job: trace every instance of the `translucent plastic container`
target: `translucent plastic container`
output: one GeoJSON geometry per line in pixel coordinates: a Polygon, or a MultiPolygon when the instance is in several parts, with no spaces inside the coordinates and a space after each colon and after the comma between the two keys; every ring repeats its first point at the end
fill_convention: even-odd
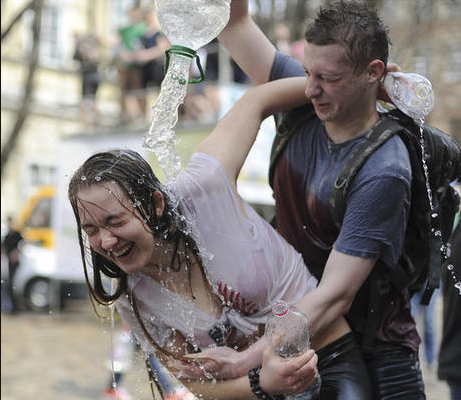
{"type": "Polygon", "coordinates": [[[152,110],[152,118],[149,131],[144,135],[144,146],[155,153],[167,180],[173,180],[179,172],[181,165],[176,147],[177,139],[174,133],[174,128],[178,120],[178,106],[183,103],[187,90],[190,65],[194,58],[195,51],[208,43],[218,35],[228,22],[230,11],[230,0],[155,0],[155,7],[158,20],[162,31],[169,40],[172,46],[167,53],[168,68],[162,84],[157,101],[152,110]]]}
{"type": "MultiPolygon", "coordinates": [[[[282,358],[287,358],[299,356],[310,348],[310,341],[307,317],[294,307],[289,307],[287,303],[283,301],[279,301],[272,307],[272,314],[266,325],[265,335],[268,341],[274,350],[275,354],[282,358]]],[[[314,399],[318,396],[321,386],[321,379],[319,374],[317,374],[317,379],[306,391],[295,395],[286,395],[286,400],[307,400],[314,399]]]]}
{"type": "Polygon", "coordinates": [[[427,116],[434,106],[434,97],[431,83],[428,79],[420,75],[413,73],[390,72],[386,74],[384,82],[385,88],[390,98],[396,107],[412,118],[419,120],[423,120],[427,116]]]}

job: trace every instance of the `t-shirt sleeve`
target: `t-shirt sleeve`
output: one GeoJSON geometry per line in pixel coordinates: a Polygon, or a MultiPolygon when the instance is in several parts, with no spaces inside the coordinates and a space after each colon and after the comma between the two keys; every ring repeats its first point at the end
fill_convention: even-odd
{"type": "Polygon", "coordinates": [[[220,163],[213,157],[205,153],[195,153],[189,162],[184,172],[177,181],[176,192],[183,207],[189,221],[199,220],[201,227],[208,229],[223,230],[223,224],[227,224],[230,221],[235,221],[241,213],[238,207],[237,195],[234,193],[227,176],[220,163]]]}
{"type": "Polygon", "coordinates": [[[406,179],[395,176],[384,176],[377,179],[371,179],[362,183],[351,191],[347,201],[347,207],[340,233],[334,245],[336,250],[349,255],[366,258],[380,258],[388,267],[393,267],[398,260],[403,242],[408,216],[410,201],[410,186],[406,179]]]}
{"type": "Polygon", "coordinates": [[[276,52],[276,55],[270,72],[269,79],[270,81],[288,77],[305,76],[304,70],[302,66],[299,62],[288,56],[280,52],[276,52]]]}

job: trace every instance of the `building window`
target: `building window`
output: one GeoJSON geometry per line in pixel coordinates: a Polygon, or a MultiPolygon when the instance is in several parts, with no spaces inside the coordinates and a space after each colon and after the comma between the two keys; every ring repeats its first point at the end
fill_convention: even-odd
{"type": "MultiPolygon", "coordinates": [[[[63,21],[63,10],[57,2],[53,1],[45,2],[42,12],[40,40],[40,61],[44,64],[50,67],[60,67],[63,63],[63,48],[65,39],[63,33],[64,26],[63,21]]],[[[33,24],[34,12],[30,10],[24,14],[24,47],[26,54],[30,54],[33,46],[33,31],[32,26],[33,24]]]]}
{"type": "Polygon", "coordinates": [[[55,61],[60,59],[61,53],[61,48],[59,40],[60,34],[60,10],[55,6],[46,5],[43,10],[41,33],[41,47],[42,57],[46,58],[46,59],[55,61]]]}
{"type": "Polygon", "coordinates": [[[44,185],[51,185],[55,183],[56,177],[56,168],[52,166],[36,164],[34,163],[29,165],[30,187],[36,187],[44,185]]]}

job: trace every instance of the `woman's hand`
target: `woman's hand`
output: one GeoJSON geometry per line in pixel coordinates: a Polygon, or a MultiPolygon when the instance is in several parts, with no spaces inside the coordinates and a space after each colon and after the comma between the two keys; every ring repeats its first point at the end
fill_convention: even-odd
{"type": "Polygon", "coordinates": [[[224,346],[206,349],[200,353],[185,355],[182,361],[176,360],[172,362],[168,365],[169,369],[178,377],[183,377],[192,379],[207,378],[213,377],[217,379],[231,379],[246,375],[249,370],[245,370],[244,361],[244,352],[238,352],[229,347],[224,346]]]}
{"type": "Polygon", "coordinates": [[[275,355],[272,349],[267,345],[263,355],[262,368],[260,372],[260,387],[269,394],[289,394],[300,393],[306,391],[310,385],[314,382],[318,373],[316,368],[318,357],[312,348],[300,356],[287,359],[281,358],[275,355]]]}

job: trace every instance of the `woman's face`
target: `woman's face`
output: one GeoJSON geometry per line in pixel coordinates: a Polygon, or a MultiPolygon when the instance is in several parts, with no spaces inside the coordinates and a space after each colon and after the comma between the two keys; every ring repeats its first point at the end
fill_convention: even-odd
{"type": "Polygon", "coordinates": [[[155,239],[148,226],[143,222],[135,208],[118,184],[106,181],[98,184],[94,184],[86,188],[80,189],[77,196],[79,215],[82,228],[87,235],[92,249],[111,261],[128,274],[143,270],[152,262],[155,246],[155,239]]]}

